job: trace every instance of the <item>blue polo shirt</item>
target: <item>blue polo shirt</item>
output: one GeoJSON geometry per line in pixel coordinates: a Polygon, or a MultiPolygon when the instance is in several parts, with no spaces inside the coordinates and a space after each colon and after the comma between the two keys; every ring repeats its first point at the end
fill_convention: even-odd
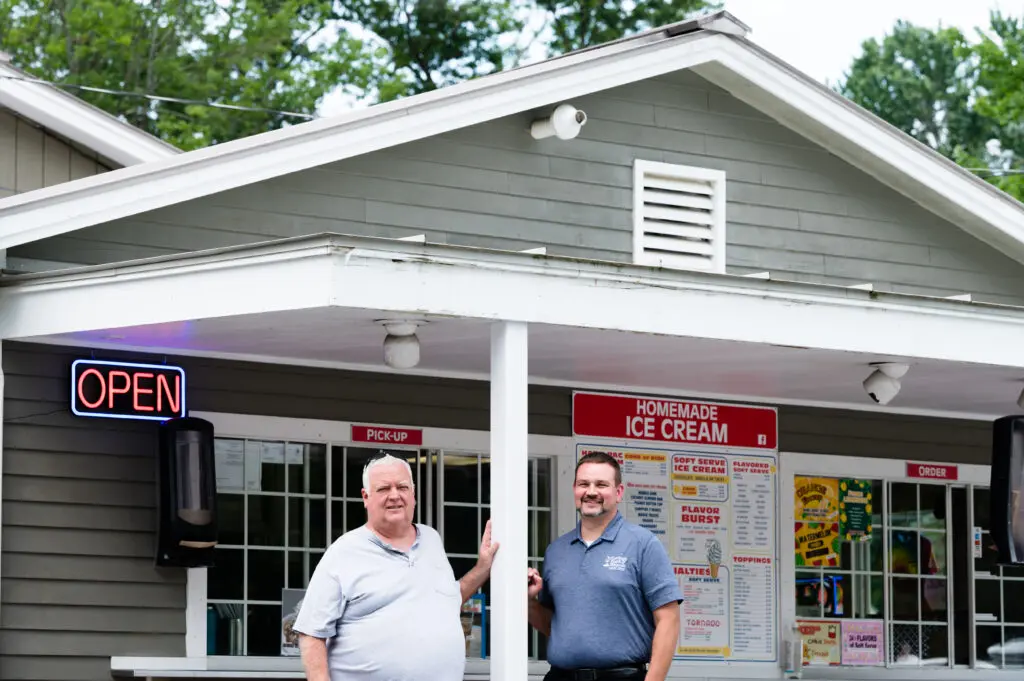
{"type": "Polygon", "coordinates": [[[551,665],[568,669],[613,667],[625,664],[650,662],[654,630],[653,610],[673,601],[681,603],[683,598],[666,551],[657,538],[649,531],[625,520],[618,511],[616,516],[597,540],[588,547],[581,538],[580,526],[556,539],[546,550],[543,568],[543,588],[537,599],[553,611],[547,657],[551,665]]]}

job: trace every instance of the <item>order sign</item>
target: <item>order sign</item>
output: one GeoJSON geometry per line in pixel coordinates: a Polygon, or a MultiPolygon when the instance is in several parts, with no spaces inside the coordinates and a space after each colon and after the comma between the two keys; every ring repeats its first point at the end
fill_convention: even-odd
{"type": "Polygon", "coordinates": [[[777,413],[774,408],[595,393],[575,392],[573,398],[573,433],[577,436],[656,441],[702,445],[773,450],[777,448],[777,413]]]}

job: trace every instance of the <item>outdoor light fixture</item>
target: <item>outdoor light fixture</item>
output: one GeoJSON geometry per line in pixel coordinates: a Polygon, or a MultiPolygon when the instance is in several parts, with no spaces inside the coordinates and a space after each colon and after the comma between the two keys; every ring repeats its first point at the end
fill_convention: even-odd
{"type": "Polygon", "coordinates": [[[569,104],[560,104],[554,111],[550,117],[534,121],[531,126],[531,135],[536,139],[541,139],[557,135],[558,139],[568,140],[576,137],[587,120],[586,113],[569,104]]]}
{"type": "Polygon", "coordinates": [[[885,406],[897,395],[901,387],[900,379],[907,373],[909,366],[905,364],[891,363],[873,363],[869,366],[876,368],[863,383],[863,387],[874,402],[885,406]]]}
{"type": "Polygon", "coordinates": [[[383,343],[383,351],[384,361],[387,366],[397,369],[409,369],[415,367],[420,361],[420,346],[416,333],[418,326],[424,322],[413,320],[398,319],[396,320],[382,320],[378,321],[385,327],[387,334],[383,343]]]}

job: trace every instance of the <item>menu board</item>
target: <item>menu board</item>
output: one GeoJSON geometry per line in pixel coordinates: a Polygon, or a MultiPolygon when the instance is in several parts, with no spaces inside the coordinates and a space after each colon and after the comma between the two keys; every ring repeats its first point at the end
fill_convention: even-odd
{"type": "Polygon", "coordinates": [[[775,523],[777,462],[774,454],[708,455],[646,447],[610,447],[594,443],[578,443],[577,457],[596,451],[608,453],[621,463],[624,494],[620,509],[626,519],[651,531],[662,543],[672,562],[684,597],[676,658],[767,662],[776,660],[776,536],[775,523]]]}
{"type": "Polygon", "coordinates": [[[680,632],[675,659],[711,662],[776,662],[778,657],[777,606],[777,459],[774,409],[585,393],[574,394],[574,433],[577,438],[577,459],[591,452],[606,452],[620,463],[625,494],[619,508],[627,520],[651,531],[662,543],[672,563],[683,597],[680,632]]]}

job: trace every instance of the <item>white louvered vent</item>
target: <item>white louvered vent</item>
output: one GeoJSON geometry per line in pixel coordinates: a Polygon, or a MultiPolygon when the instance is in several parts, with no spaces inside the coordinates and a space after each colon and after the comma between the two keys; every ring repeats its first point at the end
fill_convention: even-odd
{"type": "Polygon", "coordinates": [[[680,269],[725,273],[725,175],[723,171],[637,160],[634,169],[634,262],[638,264],[680,269]]]}

